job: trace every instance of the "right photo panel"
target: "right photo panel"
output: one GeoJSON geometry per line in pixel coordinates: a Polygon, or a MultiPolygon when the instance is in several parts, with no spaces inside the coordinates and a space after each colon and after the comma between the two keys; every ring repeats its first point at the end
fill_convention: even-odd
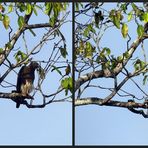
{"type": "Polygon", "coordinates": [[[148,135],[146,131],[148,130],[148,2],[132,2],[134,3],[120,2],[74,2],[74,61],[75,83],[75,98],[74,102],[75,112],[75,145],[148,145],[148,135]]]}

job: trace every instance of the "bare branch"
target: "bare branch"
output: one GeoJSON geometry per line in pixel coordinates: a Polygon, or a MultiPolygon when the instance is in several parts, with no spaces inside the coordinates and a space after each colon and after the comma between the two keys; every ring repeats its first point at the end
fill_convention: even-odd
{"type": "MultiPolygon", "coordinates": [[[[105,104],[103,104],[104,106],[120,107],[125,108],[131,108],[129,107],[136,108],[140,108],[147,109],[148,107],[145,103],[128,102],[117,101],[110,100],[105,104]]],[[[85,98],[77,99],[75,101],[75,106],[90,105],[97,105],[102,106],[102,102],[103,103],[104,99],[99,98],[95,97],[87,97],[89,98],[85,98]]]]}

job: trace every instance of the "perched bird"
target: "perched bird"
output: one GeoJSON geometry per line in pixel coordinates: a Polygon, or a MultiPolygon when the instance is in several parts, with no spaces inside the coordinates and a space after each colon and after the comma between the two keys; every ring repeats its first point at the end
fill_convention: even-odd
{"type": "MultiPolygon", "coordinates": [[[[34,62],[29,63],[31,64],[27,66],[23,66],[20,70],[18,74],[17,82],[16,91],[17,93],[21,93],[27,96],[28,95],[30,94],[33,89],[33,84],[35,77],[35,70],[39,68],[41,66],[38,63],[33,61],[34,62]]],[[[20,108],[19,107],[21,103],[21,99],[18,99],[16,106],[16,108],[20,108]]]]}

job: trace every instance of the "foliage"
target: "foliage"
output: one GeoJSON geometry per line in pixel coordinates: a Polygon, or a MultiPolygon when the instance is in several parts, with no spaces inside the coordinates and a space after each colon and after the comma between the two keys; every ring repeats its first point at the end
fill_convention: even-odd
{"type": "Polygon", "coordinates": [[[142,108],[136,104],[141,100],[143,101],[143,108],[146,108],[145,103],[145,99],[147,99],[148,94],[141,87],[146,87],[147,82],[148,78],[147,71],[148,73],[147,54],[145,47],[145,41],[148,37],[148,29],[147,25],[148,21],[148,13],[145,9],[142,3],[135,3],[131,2],[121,3],[121,2],[109,5],[109,3],[99,2],[95,2],[81,3],[77,2],[75,5],[75,62],[76,75],[75,90],[76,97],[75,104],[78,105],[94,104],[103,105],[115,106],[128,108],[128,101],[125,103],[125,97],[130,100],[130,98],[134,102],[136,107],[130,107],[130,111],[141,114],[145,117],[148,117],[144,112],[135,111],[135,108],[142,108]],[[134,94],[132,90],[127,91],[124,86],[126,82],[128,85],[130,80],[136,85],[137,89],[141,92],[141,96],[134,94]],[[116,48],[116,46],[121,44],[118,41],[114,42],[113,38],[118,38],[115,36],[119,33],[120,42],[121,41],[125,42],[126,46],[124,49],[116,48]],[[138,82],[133,81],[136,77],[142,78],[144,86],[139,86],[138,82]],[[112,87],[106,87],[104,80],[108,83],[112,87]],[[94,92],[94,95],[89,97],[90,90],[94,92]],[[103,95],[102,99],[98,94],[99,90],[103,95]],[[98,19],[98,14],[101,14],[102,19],[98,19]],[[114,102],[114,98],[118,100],[117,102],[114,102]],[[135,29],[135,33],[130,31],[135,29]],[[133,38],[134,34],[137,38],[133,38]],[[125,105],[121,104],[124,101],[125,105]],[[140,45],[141,49],[138,49],[140,45]],[[114,31],[116,32],[114,35],[114,31]],[[123,96],[124,100],[122,100],[123,96]]]}
{"type": "MultiPolygon", "coordinates": [[[[0,60],[1,70],[1,74],[0,83],[6,82],[5,79],[9,78],[9,73],[17,78],[17,74],[20,68],[24,65],[28,65],[32,61],[36,61],[40,65],[35,76],[35,80],[36,80],[34,92],[33,92],[30,97],[37,98],[39,93],[42,97],[43,103],[36,105],[35,103],[31,104],[26,101],[26,99],[29,99],[29,96],[26,97],[25,101],[21,103],[25,105],[29,108],[37,108],[44,107],[49,104],[55,101],[64,101],[71,97],[72,89],[72,82],[71,73],[69,72],[66,78],[62,79],[65,72],[62,68],[65,68],[69,62],[67,62],[70,58],[68,54],[71,50],[67,48],[67,44],[66,42],[67,38],[61,28],[70,21],[68,17],[70,13],[68,9],[69,9],[69,3],[65,2],[46,2],[42,3],[36,2],[0,2],[0,24],[6,32],[5,37],[8,37],[9,41],[4,44],[6,46],[0,48],[0,54],[1,58],[0,60]],[[50,75],[55,75],[57,78],[55,85],[58,88],[52,88],[52,85],[50,85],[52,78],[49,80],[50,75]],[[57,99],[56,96],[63,93],[65,97],[57,99]],[[37,24],[33,21],[35,18],[38,22],[37,24]],[[29,36],[30,32],[33,36],[29,36]],[[41,55],[45,55],[44,57],[41,55]],[[70,91],[70,93],[67,92],[70,91]]],[[[1,85],[1,88],[7,88],[7,92],[9,87],[15,89],[11,92],[15,92],[16,81],[10,81],[6,83],[10,85],[11,86],[7,86],[1,85]]],[[[1,92],[1,97],[5,97],[13,99],[14,102],[16,102],[17,97],[11,98],[12,95],[6,94],[6,97],[4,92],[1,92]]]]}

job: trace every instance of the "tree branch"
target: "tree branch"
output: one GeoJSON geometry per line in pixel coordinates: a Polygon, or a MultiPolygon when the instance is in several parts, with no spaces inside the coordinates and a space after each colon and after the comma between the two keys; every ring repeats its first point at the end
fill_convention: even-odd
{"type": "MultiPolygon", "coordinates": [[[[24,31],[25,29],[25,24],[22,28],[17,30],[15,34],[14,32],[14,34],[11,38],[10,40],[6,45],[4,49],[3,48],[4,53],[1,53],[0,56],[0,67],[1,65],[5,60],[6,59],[13,48],[16,42],[20,36],[24,31]],[[10,46],[8,46],[9,43],[10,46]]],[[[24,18],[26,24],[27,24],[30,18],[32,13],[28,14],[30,15],[25,15],[24,18]]]]}
{"type": "Polygon", "coordinates": [[[26,99],[33,99],[33,97],[28,95],[29,96],[27,96],[23,94],[14,92],[12,93],[6,93],[0,92],[0,98],[7,99],[14,99],[15,100],[19,98],[26,99]]]}
{"type": "Polygon", "coordinates": [[[113,77],[110,72],[110,75],[103,72],[105,71],[101,70],[98,70],[100,71],[96,71],[89,73],[88,73],[84,75],[79,77],[78,80],[75,81],[75,91],[82,85],[89,80],[98,78],[107,77],[111,77],[109,78],[113,77]]]}
{"type": "Polygon", "coordinates": [[[111,94],[104,99],[102,103],[105,104],[115,96],[116,94],[121,88],[128,80],[130,77],[128,77],[124,78],[124,79],[114,90],[111,94]]]}
{"type": "MultiPolygon", "coordinates": [[[[105,106],[119,107],[126,108],[140,108],[147,109],[148,107],[145,103],[137,103],[133,101],[134,102],[128,102],[116,101],[110,100],[105,104],[103,104],[105,106]]],[[[75,101],[75,106],[90,105],[94,105],[92,104],[97,105],[98,105],[102,106],[103,101],[105,100],[100,98],[94,97],[87,97],[89,98],[85,98],[77,99],[75,101]]]]}
{"type": "Polygon", "coordinates": [[[28,25],[28,23],[25,27],[25,29],[33,29],[47,27],[53,27],[48,23],[44,23],[40,24],[36,24],[28,25]]]}
{"type": "Polygon", "coordinates": [[[133,108],[129,107],[131,108],[127,108],[132,112],[137,114],[141,114],[144,118],[148,118],[148,114],[144,113],[144,111],[142,110],[137,110],[133,108]]]}
{"type": "Polygon", "coordinates": [[[82,85],[86,82],[91,79],[94,79],[103,77],[110,78],[114,78],[114,76],[118,75],[127,63],[132,56],[135,51],[141,42],[145,39],[146,39],[146,37],[143,37],[136,39],[132,44],[128,50],[129,57],[122,60],[124,61],[122,63],[118,63],[116,67],[114,69],[112,74],[111,72],[105,73],[105,70],[93,71],[95,72],[88,73],[82,76],[75,81],[75,91],[82,85]]]}

